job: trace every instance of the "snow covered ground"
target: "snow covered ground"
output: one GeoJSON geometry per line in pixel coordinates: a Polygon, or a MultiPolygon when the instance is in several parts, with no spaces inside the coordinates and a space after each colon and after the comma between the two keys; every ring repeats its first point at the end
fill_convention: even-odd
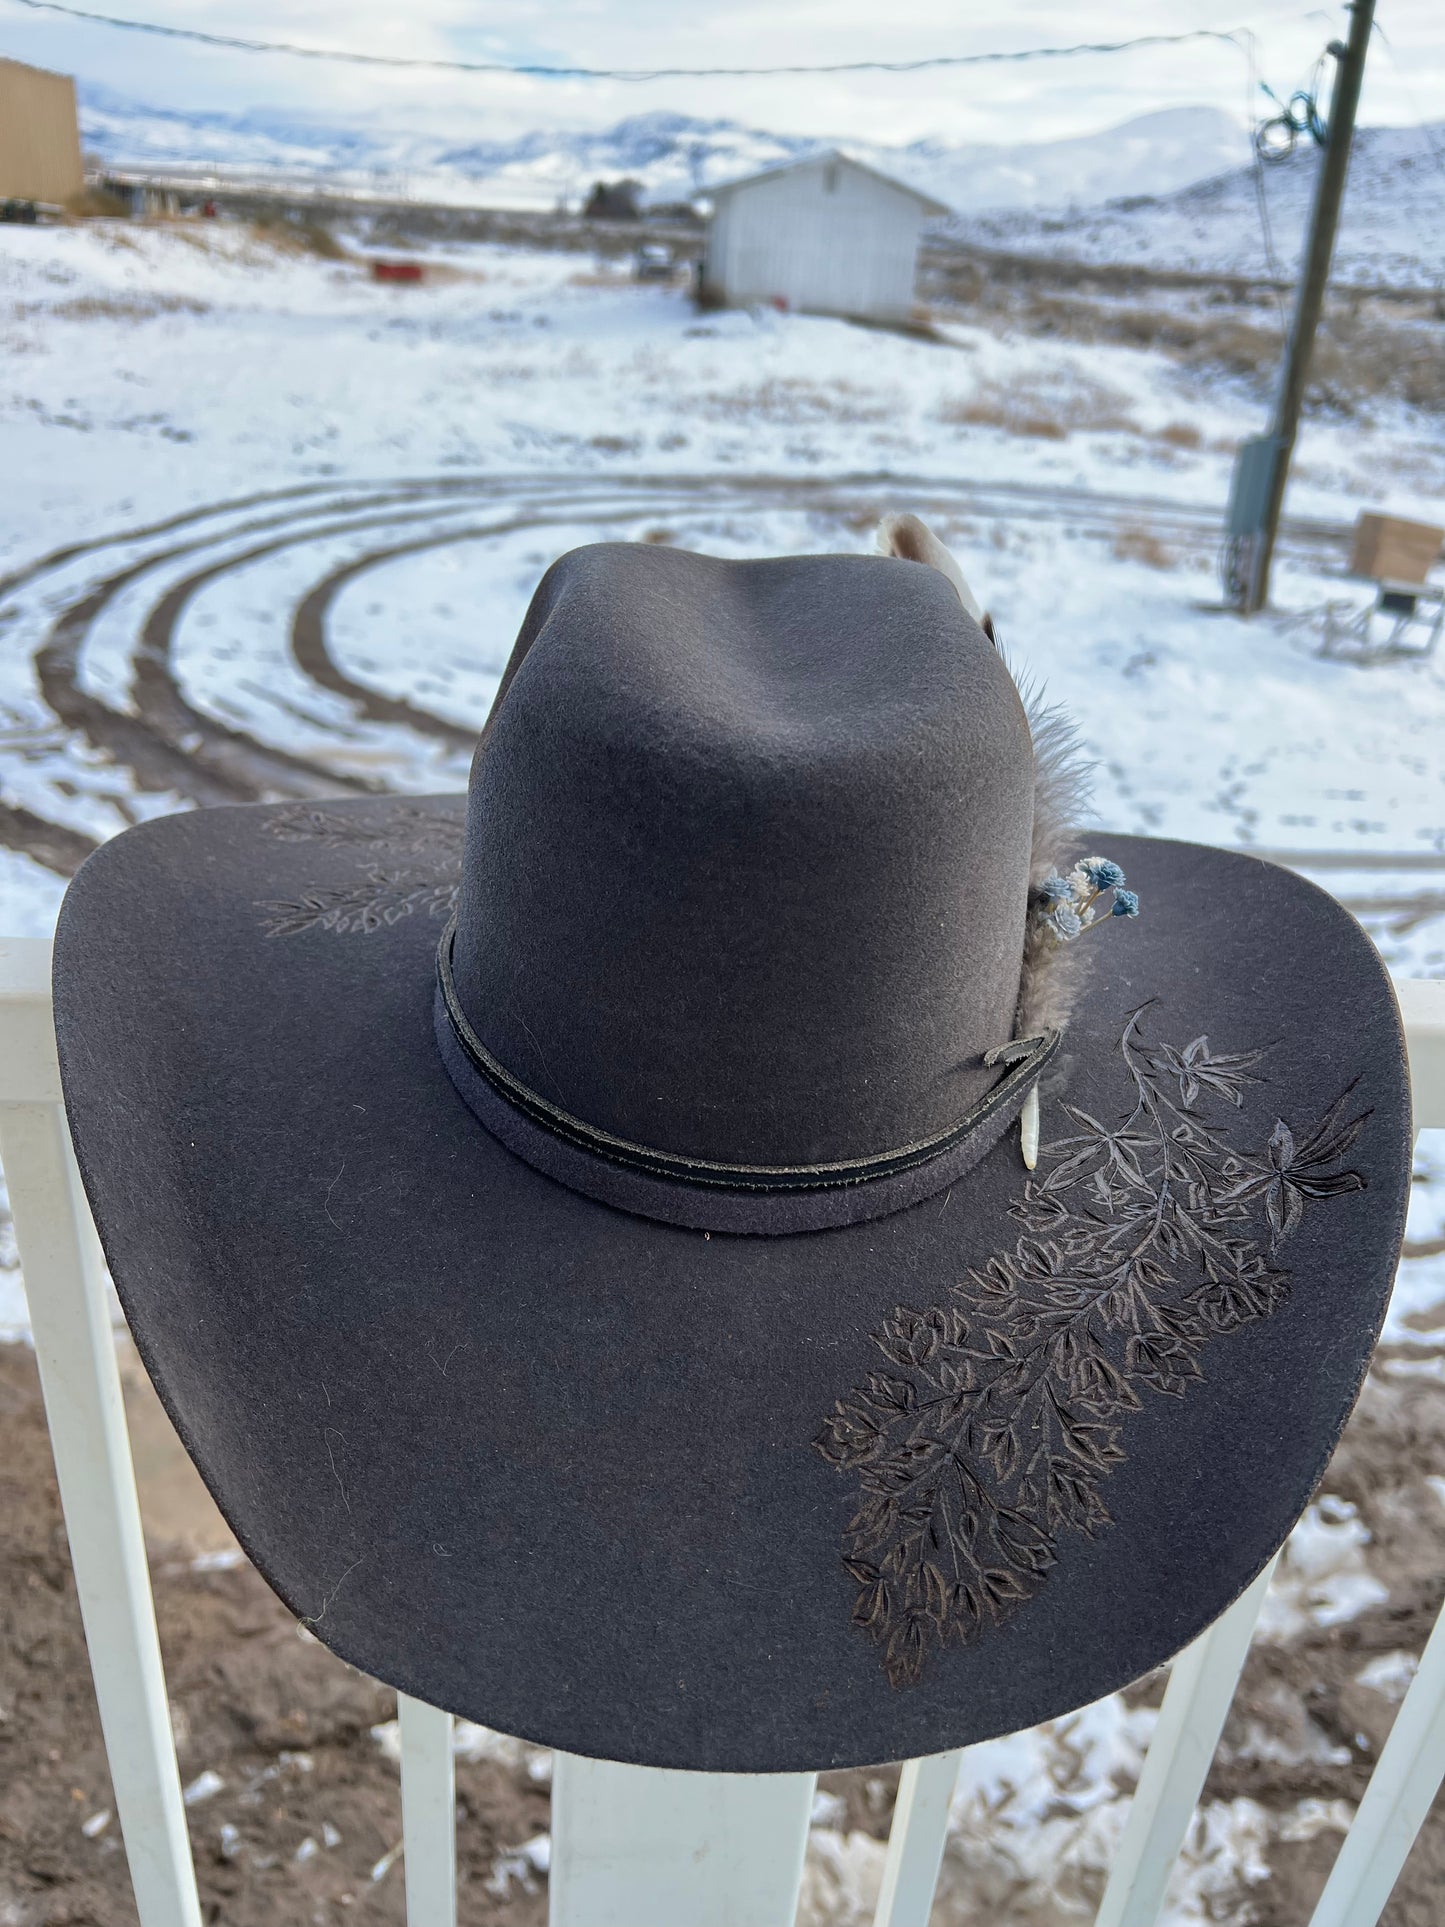
{"type": "MultiPolygon", "coordinates": [[[[675,541],[731,556],[866,547],[881,509],[918,507],[955,546],[1014,659],[1074,711],[1099,761],[1099,824],[1284,854],[1356,907],[1397,972],[1445,975],[1445,656],[1358,666],[1317,657],[1325,604],[1364,605],[1367,590],[1343,577],[1344,529],[1364,505],[1438,521],[1445,465],[1440,419],[1383,402],[1370,416],[1309,422],[1300,447],[1271,617],[1248,624],[1213,607],[1219,519],[1236,439],[1261,427],[1261,401],[1236,381],[1134,349],[990,332],[962,314],[943,319],[937,342],[771,312],[698,315],[680,288],[643,286],[584,258],[479,247],[430,253],[424,287],[375,286],[361,260],[324,258],[215,222],[0,230],[0,824],[0,931],[47,934],[64,879],[32,853],[49,837],[77,851],[141,816],[236,794],[317,794],[339,785],[456,790],[531,589],[553,555],[599,536],[675,541]]],[[[944,1883],[1003,1902],[1052,1869],[1028,1920],[1080,1919],[1112,1847],[1153,1714],[1114,1700],[1067,1723],[971,1755],[944,1883]]],[[[1274,1604],[1277,1638],[1362,1611],[1379,1597],[1347,1502],[1325,1498],[1300,1528],[1274,1604]]],[[[1219,1895],[1257,1879],[1266,1845],[1338,1824],[1338,1813],[1265,1811],[1243,1797],[1205,1809],[1169,1918],[1218,1920],[1219,1895]]],[[[1411,1232],[1427,1251],[1405,1263],[1389,1331],[1392,1371],[1445,1374],[1437,1327],[1445,1293],[1445,1152],[1427,1143],[1411,1232]]],[[[820,1824],[809,1867],[811,1921],[862,1921],[880,1850],[872,1839],[820,1824]]],[[[8,1226],[0,1234],[0,1327],[24,1323],[8,1226]]]]}
{"type": "MultiPolygon", "coordinates": [[[[121,711],[129,707],[137,630],[168,587],[207,565],[168,641],[177,693],[204,714],[342,774],[412,788],[460,783],[465,754],[403,725],[369,722],[297,668],[288,630],[296,601],[337,566],[410,538],[411,549],[352,577],[331,608],[328,645],[352,677],[470,728],[479,724],[532,585],[553,553],[599,534],[655,535],[732,554],[868,546],[878,509],[915,504],[934,516],[959,551],[1014,655],[1077,714],[1100,759],[1099,820],[1115,827],[1293,852],[1359,853],[1362,871],[1339,886],[1362,900],[1391,894],[1361,880],[1386,855],[1445,866],[1445,775],[1431,751],[1445,713],[1445,659],[1360,667],[1315,659],[1324,604],[1365,598],[1341,573],[1343,541],[1301,533],[1286,543],[1272,618],[1251,624],[1213,612],[1218,519],[1236,438],[1260,425],[1260,403],[1240,386],[1129,348],[999,337],[955,319],[938,343],[776,313],[697,315],[680,289],[645,287],[582,258],[479,247],[431,257],[432,286],[374,286],[361,264],[275,250],[241,229],[197,221],[177,228],[7,229],[0,240],[1,417],[8,456],[0,481],[0,572],[20,577],[0,602],[0,752],[8,801],[89,838],[175,800],[57,726],[32,660],[57,612],[124,564],[148,561],[89,622],[75,655],[73,687],[121,711]],[[249,559],[263,517],[284,542],[249,559]],[[72,559],[27,575],[38,557],[80,543],[72,559]]],[[[1445,488],[1445,449],[1436,420],[1385,406],[1373,418],[1308,425],[1289,498],[1293,516],[1344,525],[1363,504],[1430,519],[1445,488]]],[[[60,882],[12,855],[2,882],[9,926],[44,928],[60,882]]],[[[1372,925],[1402,968],[1445,968],[1439,918],[1397,934],[1386,911],[1372,925]]]]}

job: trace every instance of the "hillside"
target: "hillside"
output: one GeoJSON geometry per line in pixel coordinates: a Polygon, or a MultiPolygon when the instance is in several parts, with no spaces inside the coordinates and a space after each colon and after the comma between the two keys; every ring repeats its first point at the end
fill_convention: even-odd
{"type": "MultiPolygon", "coordinates": [[[[1311,145],[1283,161],[1237,168],[1172,191],[1118,199],[1079,211],[1033,207],[963,213],[952,226],[958,237],[992,247],[1114,263],[1144,263],[1157,268],[1211,268],[1259,276],[1273,272],[1260,197],[1278,269],[1289,278],[1297,265],[1321,155],[1311,145]]],[[[1445,121],[1408,128],[1364,128],[1356,138],[1335,263],[1337,280],[1435,286],[1445,282],[1445,121]]]]}
{"type": "MultiPolygon", "coordinates": [[[[144,105],[95,87],[82,87],[83,134],[87,149],[111,166],[210,167],[231,174],[302,177],[437,200],[505,206],[551,207],[563,196],[575,204],[597,178],[635,177],[654,200],[696,195],[719,183],[836,143],[775,134],[732,121],[658,112],[631,117],[601,131],[527,133],[515,139],[455,141],[428,133],[368,129],[320,119],[308,122],[261,108],[241,115],[183,113],[144,105]]],[[[928,139],[901,146],[845,142],[860,159],[963,209],[1011,209],[1094,202],[1133,191],[1142,180],[1168,192],[1237,164],[1247,152],[1244,132],[1230,116],[1214,108],[1196,107],[1149,114],[1086,137],[1003,147],[928,139]]]]}

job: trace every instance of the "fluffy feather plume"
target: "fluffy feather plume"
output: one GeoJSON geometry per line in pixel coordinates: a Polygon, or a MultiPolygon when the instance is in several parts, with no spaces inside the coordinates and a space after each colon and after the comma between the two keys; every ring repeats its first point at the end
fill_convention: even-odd
{"type": "MultiPolygon", "coordinates": [[[[1034,779],[1033,818],[1029,880],[1031,904],[1037,887],[1060,867],[1065,846],[1088,810],[1092,765],[1083,750],[1076,727],[1062,708],[1047,703],[1040,685],[1015,671],[1001,648],[999,652],[1017,687],[1033,744],[1034,779]]],[[[1028,917],[1014,1035],[1022,1038],[1065,1025],[1076,996],[1083,966],[1078,945],[1060,943],[1041,917],[1028,917]]],[[[884,515],[876,536],[879,552],[934,567],[952,583],[965,610],[997,644],[993,623],[972,592],[956,559],[931,530],[914,514],[884,515]]]]}
{"type": "MultiPolygon", "coordinates": [[[[1023,703],[1033,745],[1034,775],[1034,806],[1030,867],[1030,894],[1060,867],[1061,853],[1089,810],[1093,765],[1082,746],[1076,726],[1063,708],[1046,702],[1041,685],[1014,670],[1004,657],[1023,703]]],[[[1039,916],[1028,916],[1014,1035],[1022,1037],[1064,1027],[1076,1000],[1085,964],[1080,945],[1059,943],[1039,916]]]]}
{"type": "Polygon", "coordinates": [[[922,563],[936,569],[950,581],[968,614],[983,628],[989,620],[970,588],[955,557],[922,521],[914,513],[886,514],[880,522],[876,537],[877,548],[881,554],[922,563]]]}

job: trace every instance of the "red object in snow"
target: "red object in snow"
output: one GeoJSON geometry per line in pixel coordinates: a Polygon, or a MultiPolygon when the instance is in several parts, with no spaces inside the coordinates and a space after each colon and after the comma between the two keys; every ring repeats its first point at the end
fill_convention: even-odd
{"type": "Polygon", "coordinates": [[[373,260],[371,264],[372,279],[379,282],[418,283],[424,281],[424,268],[420,262],[373,260]]]}

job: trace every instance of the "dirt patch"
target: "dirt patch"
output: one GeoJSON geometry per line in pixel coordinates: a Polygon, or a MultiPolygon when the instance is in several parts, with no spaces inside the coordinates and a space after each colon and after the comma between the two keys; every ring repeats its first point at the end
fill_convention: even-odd
{"type": "Polygon", "coordinates": [[[96,846],[94,840],[81,833],[51,822],[18,805],[13,805],[0,800],[0,845],[22,851],[44,867],[63,877],[70,877],[96,846]]]}

